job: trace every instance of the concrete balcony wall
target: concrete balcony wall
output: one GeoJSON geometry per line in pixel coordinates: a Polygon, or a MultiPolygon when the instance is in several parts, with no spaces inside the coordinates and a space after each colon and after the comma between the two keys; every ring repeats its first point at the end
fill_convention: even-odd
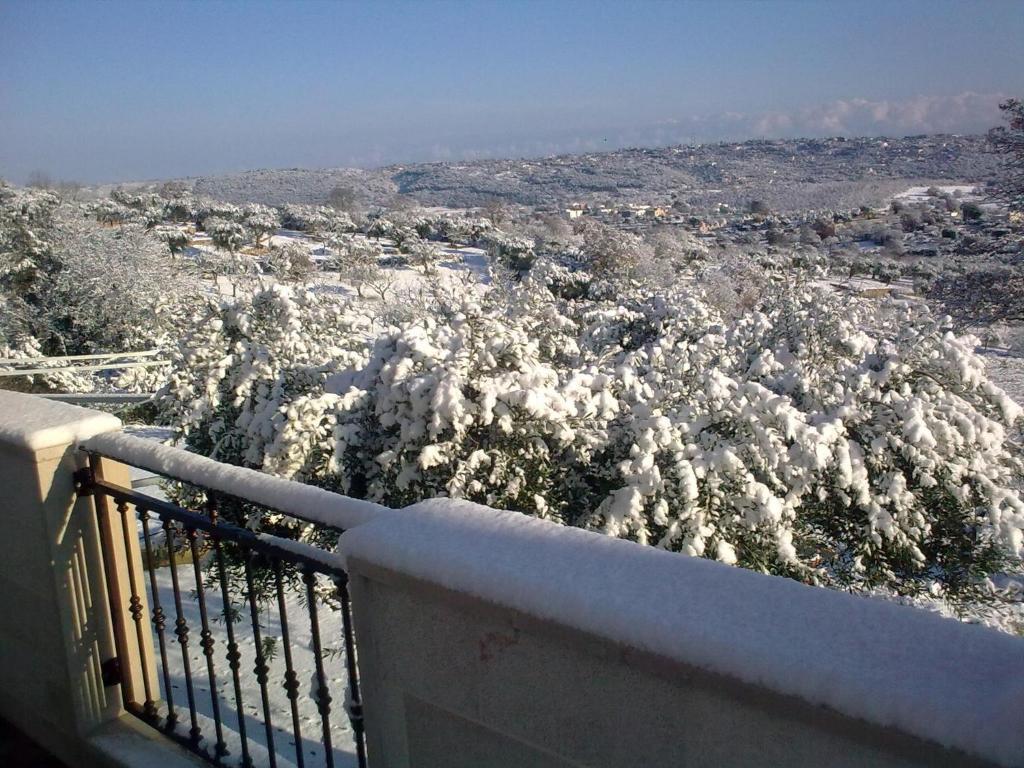
{"type": "Polygon", "coordinates": [[[0,705],[6,718],[66,760],[82,731],[105,720],[120,707],[101,683],[100,662],[114,655],[107,609],[101,605],[105,587],[98,557],[95,518],[75,496],[73,473],[84,462],[74,449],[76,438],[120,427],[118,420],[108,415],[2,392],[0,435],[0,611],[0,626],[0,705]]]}
{"type": "Polygon", "coordinates": [[[369,756],[374,768],[437,766],[460,768],[603,766],[727,767],[810,766],[841,768],[1024,765],[1024,641],[878,600],[850,596],[558,526],[524,516],[436,499],[380,518],[343,534],[340,547],[350,574],[369,756]]]}
{"type": "Polygon", "coordinates": [[[645,766],[763,768],[767,766],[817,766],[837,768],[916,768],[990,765],[898,733],[847,718],[789,697],[576,631],[353,559],[353,593],[370,751],[375,767],[444,766],[451,768],[544,768],[645,766]]]}
{"type": "MultiPolygon", "coordinates": [[[[96,434],[120,429],[120,421],[107,414],[17,393],[0,391],[0,715],[70,766],[147,764],[192,765],[184,753],[123,713],[120,687],[103,685],[102,662],[116,656],[114,637],[118,619],[126,625],[127,603],[111,606],[100,544],[101,532],[91,498],[77,498],[73,478],[76,470],[86,466],[86,456],[76,449],[80,441],[96,434]]],[[[151,651],[148,660],[135,653],[121,660],[127,683],[141,681],[140,674],[153,674],[151,651]]],[[[124,549],[123,536],[116,536],[121,550],[114,549],[114,569],[136,568],[141,575],[141,563],[124,549]]],[[[129,483],[126,466],[104,461],[97,469],[112,482],[129,483]]]]}

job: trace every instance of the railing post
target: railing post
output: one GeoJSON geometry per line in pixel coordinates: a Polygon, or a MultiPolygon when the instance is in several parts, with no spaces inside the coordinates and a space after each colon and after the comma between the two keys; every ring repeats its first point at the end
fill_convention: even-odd
{"type": "Polygon", "coordinates": [[[110,415],[0,390],[0,526],[0,715],[72,765],[81,762],[81,740],[122,713],[116,688],[106,686],[114,646],[107,607],[98,532],[91,499],[78,496],[73,478],[86,461],[77,446],[81,439],[120,428],[120,422],[110,415]]]}
{"type": "MultiPolygon", "coordinates": [[[[113,499],[97,493],[94,497],[104,564],[104,573],[117,652],[120,681],[125,705],[149,716],[155,715],[155,701],[160,698],[151,625],[152,615],[145,586],[146,582],[139,541],[135,510],[127,505],[118,505],[113,499]]],[[[90,468],[95,478],[125,487],[131,487],[129,467],[112,460],[92,455],[90,459],[90,468]]]]}

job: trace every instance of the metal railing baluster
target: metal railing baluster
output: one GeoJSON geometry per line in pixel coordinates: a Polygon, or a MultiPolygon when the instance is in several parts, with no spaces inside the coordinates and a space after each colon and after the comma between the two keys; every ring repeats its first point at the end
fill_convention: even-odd
{"type": "Polygon", "coordinates": [[[223,737],[223,727],[221,718],[214,661],[214,651],[215,643],[209,626],[203,581],[200,564],[200,558],[197,541],[198,537],[197,531],[193,528],[187,528],[187,532],[192,560],[201,622],[200,645],[205,655],[210,687],[211,706],[213,713],[216,737],[214,748],[215,762],[227,754],[227,747],[223,737]]]}
{"type": "Polygon", "coordinates": [[[358,765],[362,768],[366,765],[366,752],[363,719],[363,711],[359,684],[352,621],[351,602],[348,587],[348,575],[339,575],[334,578],[340,602],[348,681],[348,694],[346,706],[355,741],[358,765]]]}
{"type": "Polygon", "coordinates": [[[276,768],[276,754],[274,746],[274,739],[268,687],[268,668],[263,652],[259,621],[259,610],[252,576],[251,561],[254,554],[250,552],[243,560],[243,565],[247,588],[254,640],[256,663],[253,669],[260,687],[270,767],[276,768]]]}
{"type": "MultiPolygon", "coordinates": [[[[249,768],[252,764],[249,750],[240,677],[240,662],[241,656],[234,632],[234,614],[232,610],[220,534],[215,529],[211,533],[221,590],[227,639],[227,652],[226,656],[232,675],[234,694],[236,705],[238,732],[241,746],[241,768],[249,768]]],[[[207,507],[211,522],[215,527],[217,524],[217,510],[215,498],[209,494],[207,507]]]]}
{"type": "MultiPolygon", "coordinates": [[[[135,624],[140,658],[146,658],[145,631],[145,621],[143,615],[143,609],[135,569],[128,567],[129,585],[131,595],[129,610],[135,624]]],[[[129,516],[129,505],[123,501],[118,501],[116,508],[121,517],[126,551],[131,551],[130,547],[131,537],[138,535],[133,526],[134,516],[129,516]]],[[[142,674],[145,694],[145,700],[143,704],[143,717],[151,722],[157,720],[159,713],[153,695],[149,675],[142,674]]]]}
{"type": "Polygon", "coordinates": [[[192,747],[197,750],[202,736],[199,725],[188,651],[188,638],[189,628],[185,618],[181,598],[180,586],[175,559],[174,526],[170,520],[165,519],[164,524],[165,538],[167,542],[169,561],[176,614],[175,631],[181,650],[191,725],[189,736],[192,747]]]}
{"type": "Polygon", "coordinates": [[[174,706],[165,634],[166,618],[160,602],[158,585],[156,575],[156,567],[149,528],[149,510],[137,505],[136,509],[143,528],[143,538],[146,556],[149,566],[148,570],[153,607],[152,611],[153,615],[152,621],[157,634],[168,713],[163,726],[168,730],[173,730],[177,720],[177,714],[174,706]]]}
{"type": "Polygon", "coordinates": [[[286,670],[283,686],[290,703],[293,731],[295,742],[297,768],[304,768],[304,759],[301,730],[300,717],[298,706],[298,691],[299,685],[294,668],[289,633],[286,604],[283,585],[282,564],[280,560],[274,559],[275,586],[277,593],[284,655],[286,670]]]}
{"type": "Polygon", "coordinates": [[[316,575],[314,571],[307,569],[303,573],[303,580],[306,584],[307,608],[309,613],[317,683],[316,702],[322,721],[323,743],[325,750],[326,765],[330,768],[334,765],[330,723],[330,710],[331,698],[324,669],[315,589],[316,585],[316,575]]]}

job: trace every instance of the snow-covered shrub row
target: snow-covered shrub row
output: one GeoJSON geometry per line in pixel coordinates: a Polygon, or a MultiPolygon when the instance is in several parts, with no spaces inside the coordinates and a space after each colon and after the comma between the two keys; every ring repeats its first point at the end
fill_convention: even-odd
{"type": "Polygon", "coordinates": [[[435,496],[463,498],[603,531],[643,543],[822,584],[888,588],[956,597],[985,592],[987,574],[1018,564],[1024,543],[1024,506],[1018,493],[1022,464],[1010,436],[1021,410],[988,379],[971,341],[946,333],[922,305],[856,300],[788,278],[722,312],[698,286],[687,291],[631,289],[605,301],[584,290],[565,299],[568,270],[549,265],[485,294],[438,295],[433,309],[389,328],[372,328],[358,310],[275,285],[213,308],[183,341],[161,405],[193,451],[396,506],[435,496]]]}

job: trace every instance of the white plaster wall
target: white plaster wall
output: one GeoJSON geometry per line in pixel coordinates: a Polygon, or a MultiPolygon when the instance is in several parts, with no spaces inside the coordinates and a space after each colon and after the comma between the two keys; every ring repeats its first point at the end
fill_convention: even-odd
{"type": "Polygon", "coordinates": [[[835,714],[802,702],[650,657],[549,622],[544,622],[353,560],[353,601],[370,755],[374,768],[505,768],[573,766],[679,766],[722,767],[807,766],[845,768],[987,765],[913,738],[835,714]]]}

